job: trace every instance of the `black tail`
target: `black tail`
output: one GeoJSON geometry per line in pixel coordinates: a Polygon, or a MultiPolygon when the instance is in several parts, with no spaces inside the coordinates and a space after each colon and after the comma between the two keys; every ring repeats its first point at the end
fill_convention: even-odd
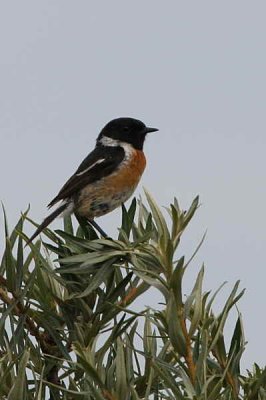
{"type": "Polygon", "coordinates": [[[44,219],[44,220],[39,226],[35,232],[27,242],[26,245],[27,245],[33,241],[53,220],[65,210],[68,205],[66,202],[65,204],[63,204],[59,207],[53,212],[44,219]]]}

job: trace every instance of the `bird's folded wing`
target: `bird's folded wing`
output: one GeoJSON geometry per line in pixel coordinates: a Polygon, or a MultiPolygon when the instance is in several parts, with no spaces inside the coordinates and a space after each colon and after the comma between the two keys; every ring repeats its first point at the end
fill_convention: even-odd
{"type": "Polygon", "coordinates": [[[83,161],[80,165],[77,170],[70,178],[65,184],[59,192],[57,196],[49,203],[48,207],[50,208],[59,201],[71,198],[72,196],[76,194],[86,186],[95,182],[102,178],[107,176],[113,173],[121,162],[122,162],[125,155],[124,151],[122,147],[96,147],[83,161]]]}

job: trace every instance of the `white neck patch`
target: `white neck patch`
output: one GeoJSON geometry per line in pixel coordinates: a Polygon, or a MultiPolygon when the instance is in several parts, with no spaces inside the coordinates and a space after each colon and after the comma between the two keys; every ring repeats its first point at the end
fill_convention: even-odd
{"type": "Polygon", "coordinates": [[[118,146],[123,148],[125,153],[125,159],[127,159],[131,157],[132,153],[134,150],[133,146],[129,143],[125,142],[105,136],[103,136],[100,140],[99,142],[103,145],[106,146],[114,147],[118,147],[118,146]]]}

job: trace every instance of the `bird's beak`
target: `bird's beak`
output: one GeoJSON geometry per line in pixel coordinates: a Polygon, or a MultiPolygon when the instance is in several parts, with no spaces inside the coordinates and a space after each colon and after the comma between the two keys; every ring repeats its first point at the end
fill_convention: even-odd
{"type": "Polygon", "coordinates": [[[149,133],[158,131],[158,129],[157,128],[147,127],[145,129],[145,133],[149,133]]]}

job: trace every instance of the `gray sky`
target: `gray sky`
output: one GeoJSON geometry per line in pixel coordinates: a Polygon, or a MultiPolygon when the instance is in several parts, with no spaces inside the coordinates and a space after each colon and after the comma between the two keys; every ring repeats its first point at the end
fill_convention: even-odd
{"type": "MultiPolygon", "coordinates": [[[[229,282],[227,292],[238,278],[247,291],[240,304],[248,345],[244,358],[244,367],[250,367],[253,361],[265,365],[265,355],[261,348],[265,335],[265,213],[266,197],[265,176],[266,82],[265,23],[266,1],[158,1],[87,1],[47,0],[43,3],[32,0],[6,2],[2,0],[0,4],[0,132],[1,142],[0,177],[2,186],[0,196],[5,205],[11,226],[16,222],[21,211],[31,202],[31,217],[40,222],[46,214],[46,205],[94,145],[98,132],[108,120],[118,116],[133,116],[161,130],[149,136],[145,148],[148,161],[147,168],[137,193],[142,192],[141,185],[147,187],[161,205],[168,205],[175,195],[186,209],[196,194],[200,195],[202,205],[184,238],[178,254],[190,255],[207,228],[208,236],[187,277],[187,288],[192,283],[202,261],[206,264],[205,288],[214,290],[225,280],[229,282]]],[[[113,234],[120,221],[120,210],[98,220],[105,230],[113,234]]],[[[59,219],[51,226],[60,227],[62,223],[59,219]]],[[[226,294],[222,294],[220,298],[221,306],[226,294]]]]}

